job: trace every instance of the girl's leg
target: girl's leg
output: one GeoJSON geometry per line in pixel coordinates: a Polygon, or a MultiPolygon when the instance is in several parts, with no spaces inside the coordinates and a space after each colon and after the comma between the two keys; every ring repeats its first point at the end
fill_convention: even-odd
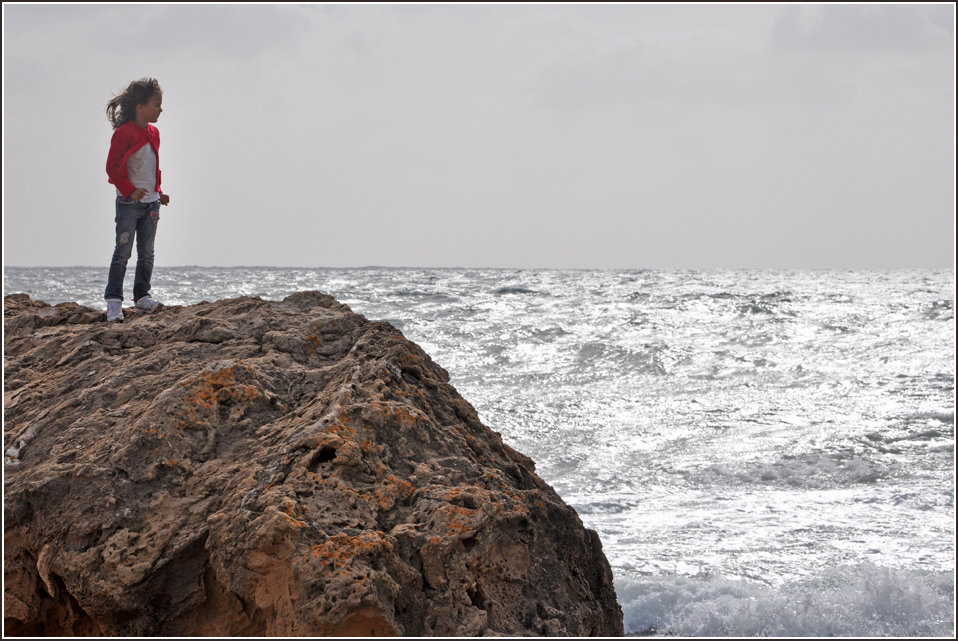
{"type": "Polygon", "coordinates": [[[154,263],[154,241],[159,219],[159,202],[155,202],[148,205],[141,205],[141,216],[138,220],[136,230],[137,252],[137,261],[135,273],[133,293],[134,301],[139,300],[150,293],[152,272],[154,263]]]}
{"type": "Polygon", "coordinates": [[[116,235],[115,248],[109,269],[108,280],[105,292],[105,299],[123,299],[123,286],[127,263],[132,253],[132,249],[137,226],[137,221],[141,210],[135,201],[128,202],[118,197],[116,204],[116,235]]]}

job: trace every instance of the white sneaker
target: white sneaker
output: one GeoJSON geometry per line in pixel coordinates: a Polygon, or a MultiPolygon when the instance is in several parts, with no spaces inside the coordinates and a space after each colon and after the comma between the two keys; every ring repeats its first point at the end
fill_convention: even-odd
{"type": "Polygon", "coordinates": [[[135,306],[136,308],[147,312],[151,312],[158,308],[160,304],[152,299],[148,294],[135,301],[135,306]]]}
{"type": "Polygon", "coordinates": [[[118,299],[107,299],[107,322],[123,321],[124,315],[122,308],[122,300],[118,299]]]}

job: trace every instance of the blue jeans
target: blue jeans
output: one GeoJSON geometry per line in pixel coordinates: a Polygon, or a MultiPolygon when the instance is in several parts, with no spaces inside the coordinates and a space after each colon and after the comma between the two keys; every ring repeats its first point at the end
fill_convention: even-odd
{"type": "Polygon", "coordinates": [[[137,256],[133,292],[134,302],[150,293],[150,284],[154,261],[154,241],[159,219],[160,202],[142,203],[117,196],[116,203],[116,244],[109,270],[108,281],[105,292],[105,299],[123,299],[123,286],[127,263],[131,256],[134,238],[137,246],[137,256]]]}

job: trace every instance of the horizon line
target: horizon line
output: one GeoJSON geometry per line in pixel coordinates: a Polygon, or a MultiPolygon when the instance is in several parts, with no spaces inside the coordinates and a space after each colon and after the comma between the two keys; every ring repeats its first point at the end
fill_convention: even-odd
{"type": "MultiPolygon", "coordinates": [[[[199,269],[258,269],[303,270],[455,270],[536,271],[846,271],[901,271],[922,270],[955,271],[956,267],[955,263],[949,266],[922,266],[822,267],[725,267],[558,267],[542,266],[530,267],[508,266],[400,266],[378,265],[344,266],[266,265],[260,264],[212,265],[185,264],[160,266],[160,269],[194,268],[199,269]]],[[[4,265],[4,269],[100,269],[107,270],[101,265],[4,265]]]]}

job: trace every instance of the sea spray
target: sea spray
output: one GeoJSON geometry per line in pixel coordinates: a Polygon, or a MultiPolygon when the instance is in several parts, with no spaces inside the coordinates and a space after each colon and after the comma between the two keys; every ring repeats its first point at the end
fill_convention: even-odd
{"type": "Polygon", "coordinates": [[[730,637],[760,636],[857,637],[892,636],[946,636],[953,632],[954,581],[950,573],[884,568],[869,564],[830,568],[819,575],[775,586],[712,575],[633,578],[617,583],[617,593],[624,612],[627,635],[725,636],[730,637]]]}

